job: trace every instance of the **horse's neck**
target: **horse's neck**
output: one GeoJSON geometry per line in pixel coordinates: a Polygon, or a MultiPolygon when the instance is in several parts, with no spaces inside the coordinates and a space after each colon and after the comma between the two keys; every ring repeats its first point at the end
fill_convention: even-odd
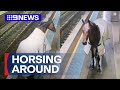
{"type": "Polygon", "coordinates": [[[42,27],[38,28],[44,33],[46,33],[47,29],[42,27]]]}

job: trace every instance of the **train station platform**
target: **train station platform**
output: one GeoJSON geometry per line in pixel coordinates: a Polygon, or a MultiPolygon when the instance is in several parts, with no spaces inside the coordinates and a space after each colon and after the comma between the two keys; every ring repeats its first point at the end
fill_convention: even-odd
{"type": "MultiPolygon", "coordinates": [[[[88,68],[91,60],[91,54],[90,52],[87,56],[85,53],[83,49],[84,47],[82,44],[82,33],[81,35],[76,43],[77,43],[70,58],[69,59],[64,72],[62,78],[63,79],[119,79],[120,77],[120,70],[119,72],[120,64],[120,23],[119,21],[115,22],[111,22],[111,20],[113,17],[112,12],[110,11],[104,11],[106,12],[100,11],[101,12],[96,11],[92,13],[89,19],[92,21],[97,20],[95,19],[103,17],[107,22],[108,22],[109,26],[110,39],[106,41],[105,46],[106,52],[104,56],[103,57],[102,61],[103,66],[103,70],[102,74],[99,73],[94,70],[92,71],[88,70],[90,69],[88,68]]],[[[72,31],[68,38],[70,37],[70,35],[74,35],[75,34],[72,34],[72,31]]],[[[71,46],[66,46],[67,48],[71,46]]],[[[73,48],[72,46],[71,48],[73,48]]],[[[67,43],[67,40],[66,41],[67,43]]]]}

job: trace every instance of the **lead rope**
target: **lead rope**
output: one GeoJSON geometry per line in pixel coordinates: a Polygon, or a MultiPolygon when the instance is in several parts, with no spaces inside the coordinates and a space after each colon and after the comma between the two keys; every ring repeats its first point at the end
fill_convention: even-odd
{"type": "Polygon", "coordinates": [[[47,52],[46,51],[46,46],[45,42],[45,38],[44,36],[43,48],[43,53],[47,52]]]}

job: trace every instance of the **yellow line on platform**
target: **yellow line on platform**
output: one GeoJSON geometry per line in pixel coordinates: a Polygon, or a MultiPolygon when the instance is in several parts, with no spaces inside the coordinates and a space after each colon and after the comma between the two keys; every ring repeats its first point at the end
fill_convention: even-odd
{"type": "Polygon", "coordinates": [[[61,79],[65,79],[65,77],[69,67],[72,60],[75,54],[80,43],[80,41],[82,38],[83,34],[82,33],[76,45],[75,49],[74,49],[72,54],[68,62],[64,72],[61,78],[61,79]]]}

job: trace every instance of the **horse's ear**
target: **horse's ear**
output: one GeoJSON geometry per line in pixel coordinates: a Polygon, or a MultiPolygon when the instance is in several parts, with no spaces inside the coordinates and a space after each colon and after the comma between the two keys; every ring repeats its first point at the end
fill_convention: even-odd
{"type": "Polygon", "coordinates": [[[85,24],[85,21],[82,19],[83,24],[85,24]]]}
{"type": "Polygon", "coordinates": [[[88,19],[89,26],[90,25],[92,25],[91,21],[88,19]]]}
{"type": "Polygon", "coordinates": [[[88,18],[88,23],[92,23],[91,22],[88,18]]]}

